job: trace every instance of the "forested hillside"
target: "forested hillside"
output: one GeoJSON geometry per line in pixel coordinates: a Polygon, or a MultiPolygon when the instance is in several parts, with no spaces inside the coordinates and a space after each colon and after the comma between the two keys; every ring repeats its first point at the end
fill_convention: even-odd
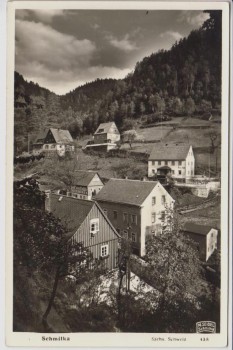
{"type": "Polygon", "coordinates": [[[65,128],[69,129],[73,137],[93,133],[100,122],[114,120],[121,130],[125,129],[136,120],[140,120],[142,116],[149,123],[155,122],[158,115],[164,114],[177,115],[190,115],[207,113],[213,109],[219,109],[221,105],[221,15],[220,11],[209,11],[210,17],[199,29],[191,32],[189,36],[175,43],[169,51],[162,50],[152,54],[136,64],[135,70],[124,79],[119,80],[107,79],[100,79],[77,88],[63,96],[59,96],[31,82],[27,83],[20,74],[15,73],[15,139],[17,152],[24,150],[27,146],[28,134],[33,134],[43,127],[50,126],[65,128]]]}

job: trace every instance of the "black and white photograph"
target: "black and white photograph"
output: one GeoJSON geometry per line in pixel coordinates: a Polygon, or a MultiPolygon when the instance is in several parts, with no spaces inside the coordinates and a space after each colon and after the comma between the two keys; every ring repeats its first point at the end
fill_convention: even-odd
{"type": "Polygon", "coordinates": [[[228,200],[229,178],[229,2],[194,3],[118,2],[29,2],[14,1],[9,4],[8,22],[9,26],[8,107],[8,163],[9,195],[7,229],[7,257],[9,272],[7,276],[7,303],[9,310],[6,335],[8,345],[65,346],[79,346],[222,347],[227,345],[227,332],[229,208],[228,200]]]}

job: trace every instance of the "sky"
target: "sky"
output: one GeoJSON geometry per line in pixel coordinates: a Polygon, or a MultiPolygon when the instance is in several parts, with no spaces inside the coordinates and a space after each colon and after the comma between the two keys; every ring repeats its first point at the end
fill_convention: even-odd
{"type": "Polygon", "coordinates": [[[121,79],[134,70],[136,63],[145,57],[162,49],[169,49],[177,41],[186,36],[193,30],[199,28],[209,15],[201,11],[163,10],[152,10],[148,12],[143,10],[56,10],[52,9],[46,10],[16,10],[15,55],[15,70],[22,74],[26,80],[34,82],[58,94],[63,95],[81,85],[99,78],[110,78],[121,79]]]}

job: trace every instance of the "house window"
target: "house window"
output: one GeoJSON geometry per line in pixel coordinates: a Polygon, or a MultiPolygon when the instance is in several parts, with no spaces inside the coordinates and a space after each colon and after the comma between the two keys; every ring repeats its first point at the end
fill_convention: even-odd
{"type": "Polygon", "coordinates": [[[136,242],[136,237],[135,233],[132,232],[131,235],[132,242],[136,242]]]}
{"type": "Polygon", "coordinates": [[[155,161],[152,161],[152,165],[155,165],[155,161]]]}
{"type": "Polygon", "coordinates": [[[116,221],[118,217],[118,212],[114,210],[113,212],[113,216],[116,221]]]}
{"type": "Polygon", "coordinates": [[[107,216],[108,214],[108,212],[106,208],[103,209],[105,215],[107,216]]]}
{"type": "Polygon", "coordinates": [[[49,149],[49,145],[45,145],[45,149],[49,149]]]}
{"type": "Polygon", "coordinates": [[[165,219],[165,211],[161,211],[161,221],[164,221],[165,219]]]}
{"type": "Polygon", "coordinates": [[[99,218],[94,218],[96,219],[91,219],[90,222],[90,232],[93,237],[98,231],[99,233],[99,218]]]}
{"type": "Polygon", "coordinates": [[[182,165],[182,161],[178,161],[178,165],[182,165]]]}
{"type": "Polygon", "coordinates": [[[175,165],[175,161],[172,161],[172,165],[175,165]]]}
{"type": "Polygon", "coordinates": [[[161,165],[161,161],[158,161],[158,165],[161,165]]]}
{"type": "Polygon", "coordinates": [[[123,213],[123,220],[126,224],[128,221],[128,214],[127,213],[123,213]]]}
{"type": "Polygon", "coordinates": [[[161,203],[164,205],[166,201],[166,197],[167,196],[163,195],[161,197],[161,203]]]}
{"type": "Polygon", "coordinates": [[[155,205],[156,203],[156,197],[152,197],[152,205],[155,205]]]}
{"type": "Polygon", "coordinates": [[[152,168],[152,173],[155,174],[155,170],[153,169],[152,168]]]}
{"type": "Polygon", "coordinates": [[[102,245],[101,248],[101,257],[105,257],[108,256],[108,252],[109,248],[108,250],[108,244],[104,245],[102,245]]]}
{"type": "Polygon", "coordinates": [[[155,223],[156,219],[156,213],[152,213],[152,224],[155,223]]]}
{"type": "Polygon", "coordinates": [[[131,217],[131,222],[136,225],[137,225],[137,216],[134,214],[132,214],[131,217]]]}
{"type": "Polygon", "coordinates": [[[181,170],[180,171],[179,169],[178,174],[181,175],[181,170]]]}
{"type": "Polygon", "coordinates": [[[168,161],[165,161],[165,165],[168,165],[168,161]]]}
{"type": "Polygon", "coordinates": [[[175,171],[173,169],[172,172],[173,176],[175,173],[175,171]]]}

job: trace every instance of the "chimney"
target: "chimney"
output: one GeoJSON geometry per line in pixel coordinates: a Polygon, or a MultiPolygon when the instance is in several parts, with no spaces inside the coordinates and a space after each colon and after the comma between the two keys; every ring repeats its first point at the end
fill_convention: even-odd
{"type": "Polygon", "coordinates": [[[46,190],[45,193],[45,211],[50,212],[51,212],[51,190],[46,190]]]}

